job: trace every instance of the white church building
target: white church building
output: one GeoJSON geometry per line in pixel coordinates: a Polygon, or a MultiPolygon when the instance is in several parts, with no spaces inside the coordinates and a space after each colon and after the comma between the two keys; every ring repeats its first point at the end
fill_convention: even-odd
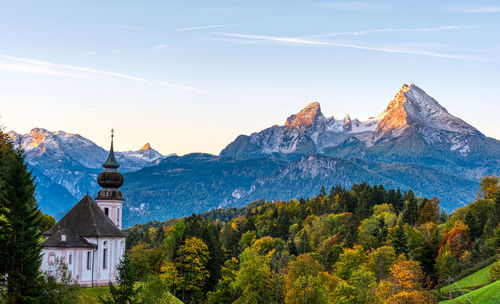
{"type": "Polygon", "coordinates": [[[124,201],[119,187],[123,184],[124,179],[118,170],[119,166],[114,154],[112,134],[109,156],[102,166],[106,169],[98,177],[98,184],[102,187],[94,201],[88,194],[82,199],[59,221],[50,229],[43,234],[46,239],[43,243],[41,271],[54,272],[58,259],[66,264],[74,280],[82,286],[94,286],[105,285],[110,282],[117,283],[117,267],[125,252],[125,240],[127,235],[122,230],[122,205],[124,201]]]}

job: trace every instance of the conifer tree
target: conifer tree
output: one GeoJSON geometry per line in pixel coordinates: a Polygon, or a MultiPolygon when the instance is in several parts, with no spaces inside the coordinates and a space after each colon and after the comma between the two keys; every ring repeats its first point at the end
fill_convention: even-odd
{"type": "Polygon", "coordinates": [[[139,290],[134,286],[137,281],[137,274],[136,270],[132,264],[130,258],[126,254],[117,267],[118,273],[118,285],[114,286],[110,281],[109,286],[110,295],[106,298],[99,297],[100,302],[103,304],[133,304],[138,302],[137,298],[139,290]]]}
{"type": "Polygon", "coordinates": [[[22,151],[14,149],[6,134],[0,131],[0,243],[3,284],[7,292],[7,303],[39,303],[42,291],[41,286],[42,282],[40,272],[41,233],[38,228],[40,224],[39,210],[34,196],[35,186],[31,174],[28,170],[22,151]]]}

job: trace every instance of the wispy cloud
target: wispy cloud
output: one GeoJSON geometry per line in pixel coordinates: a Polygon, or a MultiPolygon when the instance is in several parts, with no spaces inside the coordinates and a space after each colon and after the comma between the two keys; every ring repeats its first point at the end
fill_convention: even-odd
{"type": "Polygon", "coordinates": [[[30,59],[5,55],[0,54],[0,64],[0,69],[10,71],[16,71],[35,74],[69,76],[87,78],[98,78],[104,76],[119,78],[143,82],[147,82],[146,79],[122,73],[97,69],[73,65],[55,63],[47,61],[30,59]]]}
{"type": "Polygon", "coordinates": [[[164,49],[170,47],[166,44],[159,44],[154,47],[152,48],[155,50],[159,50],[164,49]]]}
{"type": "Polygon", "coordinates": [[[265,35],[251,35],[235,33],[231,33],[219,32],[218,35],[243,39],[249,39],[257,41],[266,41],[290,44],[295,45],[318,46],[328,46],[348,48],[372,51],[391,53],[395,53],[416,55],[445,58],[474,60],[481,61],[487,61],[483,59],[460,54],[441,53],[428,50],[404,48],[396,46],[371,46],[331,41],[314,40],[305,38],[295,37],[263,36],[265,35]]]}
{"type": "Polygon", "coordinates": [[[445,9],[448,11],[456,12],[461,13],[500,13],[500,6],[493,6],[489,7],[456,7],[445,9]]]}
{"type": "MultiPolygon", "coordinates": [[[[163,81],[156,82],[150,81],[144,78],[122,73],[67,64],[63,64],[40,60],[17,57],[1,54],[0,55],[0,71],[17,72],[53,76],[73,77],[89,79],[98,79],[104,77],[111,77],[125,79],[144,83],[148,82],[153,84],[207,95],[218,96],[219,95],[209,91],[190,86],[177,84],[163,81]]],[[[169,99],[165,96],[149,93],[139,93],[145,96],[165,99],[169,99]]]]}
{"type": "Polygon", "coordinates": [[[213,25],[201,26],[191,27],[177,28],[176,31],[186,31],[203,30],[208,29],[221,28],[237,26],[242,25],[240,24],[219,24],[217,25],[213,25]]]}
{"type": "Polygon", "coordinates": [[[217,94],[214,93],[206,90],[193,87],[189,86],[171,83],[169,82],[161,81],[156,83],[163,86],[166,86],[172,88],[184,90],[194,92],[208,95],[212,95],[216,96],[217,94]]]}
{"type": "Polygon", "coordinates": [[[475,28],[472,26],[459,26],[451,25],[449,26],[444,26],[424,28],[418,28],[410,29],[412,28],[402,29],[393,28],[377,29],[372,29],[360,31],[346,32],[336,32],[325,34],[308,36],[304,38],[321,38],[343,36],[358,36],[378,33],[399,32],[433,32],[450,30],[454,30],[466,28],[475,28]]]}
{"type": "Polygon", "coordinates": [[[365,1],[333,1],[331,2],[317,2],[312,5],[316,6],[336,10],[348,11],[369,12],[377,12],[389,11],[390,7],[385,4],[375,2],[365,1]]]}

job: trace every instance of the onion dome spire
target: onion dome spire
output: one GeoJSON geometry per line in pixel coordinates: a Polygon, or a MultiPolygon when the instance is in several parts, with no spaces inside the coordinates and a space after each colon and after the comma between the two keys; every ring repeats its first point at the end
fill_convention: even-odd
{"type": "Polygon", "coordinates": [[[103,188],[98,192],[97,200],[123,200],[121,192],[118,188],[122,185],[124,181],[123,177],[119,171],[117,170],[120,166],[115,157],[114,152],[113,144],[114,130],[111,130],[111,146],[109,154],[107,160],[103,163],[104,171],[100,173],[97,179],[98,184],[103,188]]]}
{"type": "Polygon", "coordinates": [[[109,153],[107,160],[103,164],[102,166],[105,168],[112,168],[116,169],[120,167],[120,166],[118,162],[115,157],[114,152],[113,142],[114,134],[114,129],[112,129],[111,132],[111,145],[109,153]]]}

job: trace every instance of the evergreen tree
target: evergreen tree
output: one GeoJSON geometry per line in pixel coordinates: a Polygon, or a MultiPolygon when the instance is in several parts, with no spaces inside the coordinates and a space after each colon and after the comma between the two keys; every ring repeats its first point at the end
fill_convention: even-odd
{"type": "Polygon", "coordinates": [[[480,237],[481,233],[481,228],[479,223],[477,219],[474,215],[471,210],[468,210],[465,217],[465,223],[469,228],[469,232],[472,240],[474,240],[479,237],[480,237]]]}
{"type": "Polygon", "coordinates": [[[404,223],[408,223],[409,225],[414,226],[417,222],[419,213],[417,199],[413,198],[406,202],[406,207],[402,215],[402,219],[404,223]]]}
{"type": "Polygon", "coordinates": [[[403,227],[402,227],[398,225],[393,229],[395,229],[394,233],[394,237],[392,241],[393,246],[397,255],[402,254],[407,254],[408,250],[407,245],[407,237],[403,227]]]}
{"type": "Polygon", "coordinates": [[[99,301],[103,304],[131,304],[138,303],[138,298],[137,300],[139,290],[134,287],[134,286],[137,281],[137,274],[136,270],[132,264],[130,258],[126,254],[121,261],[117,268],[118,272],[118,286],[114,286],[110,281],[109,286],[110,295],[106,298],[99,297],[99,301]]]}
{"type": "Polygon", "coordinates": [[[28,170],[22,151],[14,150],[10,141],[5,134],[0,131],[0,249],[0,257],[2,261],[2,270],[3,284],[7,292],[7,303],[40,303],[42,278],[39,271],[41,262],[40,254],[41,248],[40,240],[41,234],[39,229],[40,221],[38,206],[34,197],[35,187],[31,174],[28,170]]]}

